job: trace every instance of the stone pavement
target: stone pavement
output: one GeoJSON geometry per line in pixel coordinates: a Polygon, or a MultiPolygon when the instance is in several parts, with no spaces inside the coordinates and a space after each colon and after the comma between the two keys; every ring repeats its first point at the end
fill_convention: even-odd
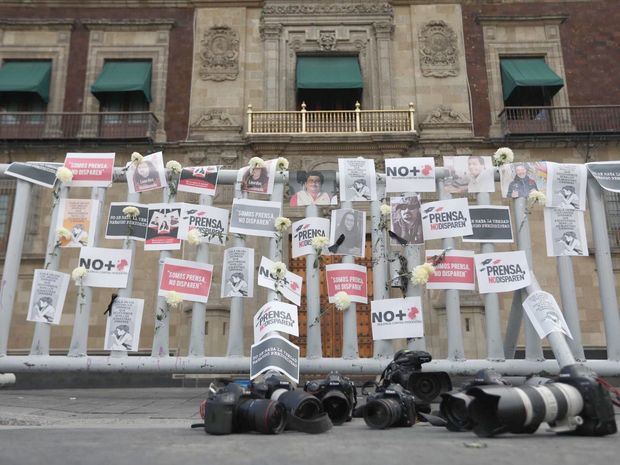
{"type": "Polygon", "coordinates": [[[549,464],[576,465],[617,463],[620,452],[620,434],[604,438],[564,437],[541,431],[534,435],[517,436],[511,435],[490,439],[479,439],[472,433],[453,433],[421,423],[411,428],[397,428],[381,431],[369,430],[361,418],[321,435],[309,435],[290,431],[277,436],[253,434],[222,436],[209,436],[201,429],[190,430],[190,423],[199,421],[197,410],[206,390],[202,388],[135,388],[121,389],[4,390],[0,391],[0,465],[104,465],[166,465],[182,463],[252,465],[353,463],[361,465],[404,464],[523,464],[530,465],[549,464]]]}

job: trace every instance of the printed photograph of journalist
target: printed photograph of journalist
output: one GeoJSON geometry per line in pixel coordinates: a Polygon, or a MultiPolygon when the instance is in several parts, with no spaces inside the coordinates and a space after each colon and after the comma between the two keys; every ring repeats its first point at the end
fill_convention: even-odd
{"type": "Polygon", "coordinates": [[[360,257],[364,257],[365,247],[365,212],[347,209],[332,210],[331,227],[331,245],[339,241],[340,237],[344,235],[344,238],[338,247],[333,253],[339,255],[351,255],[360,257]]]}
{"type": "Polygon", "coordinates": [[[335,171],[298,171],[290,173],[289,180],[290,206],[305,206],[313,204],[318,205],[337,205],[337,194],[335,191],[335,171]]]}
{"type": "Polygon", "coordinates": [[[444,167],[449,171],[449,175],[445,180],[445,188],[447,192],[460,194],[484,192],[494,192],[495,188],[494,179],[494,170],[492,164],[491,157],[473,155],[471,156],[444,156],[444,167]]]}
{"type": "MultiPolygon", "coordinates": [[[[527,163],[513,164],[511,168],[514,173],[514,177],[507,187],[505,198],[512,198],[527,197],[532,190],[540,190],[538,185],[532,174],[534,171],[534,167],[527,163]]],[[[504,178],[502,182],[504,185],[504,178]]]]}
{"type": "MultiPolygon", "coordinates": [[[[421,213],[421,204],[418,196],[404,196],[402,197],[391,197],[391,203],[392,211],[391,216],[392,224],[391,231],[401,239],[405,241],[409,244],[420,244],[424,243],[421,213]]],[[[392,243],[398,242],[392,238],[392,243]]]]}

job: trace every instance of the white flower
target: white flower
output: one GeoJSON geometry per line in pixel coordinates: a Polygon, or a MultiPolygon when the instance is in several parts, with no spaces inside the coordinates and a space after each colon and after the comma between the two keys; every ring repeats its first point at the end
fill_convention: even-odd
{"type": "Polygon", "coordinates": [[[495,166],[500,166],[507,163],[512,163],[514,159],[514,153],[510,148],[506,147],[502,147],[497,149],[493,156],[493,161],[495,166]]]}
{"type": "Polygon", "coordinates": [[[58,179],[63,183],[67,183],[71,181],[73,177],[73,172],[68,168],[64,166],[59,168],[58,169],[56,173],[56,178],[58,179]]]}
{"type": "Polygon", "coordinates": [[[262,168],[266,165],[263,159],[259,157],[254,157],[249,160],[249,164],[248,165],[250,169],[258,168],[262,168]]]}
{"type": "Polygon", "coordinates": [[[66,228],[62,227],[58,229],[57,228],[56,235],[59,241],[63,239],[68,240],[72,239],[71,238],[71,232],[66,228]]]}
{"type": "Polygon", "coordinates": [[[282,262],[278,261],[279,262],[274,262],[272,266],[270,271],[273,276],[277,279],[282,279],[286,276],[287,270],[287,269],[286,265],[282,262]]]}
{"type": "Polygon", "coordinates": [[[316,236],[312,239],[311,243],[312,247],[318,251],[322,250],[322,248],[328,245],[329,241],[327,237],[323,236],[316,236]]]}
{"type": "Polygon", "coordinates": [[[391,206],[386,204],[382,204],[380,207],[380,211],[382,215],[386,216],[390,215],[392,210],[391,206]]]}
{"type": "Polygon", "coordinates": [[[289,166],[289,163],[287,159],[283,157],[279,157],[276,162],[276,169],[280,171],[288,170],[289,166]]]}
{"type": "Polygon", "coordinates": [[[285,217],[277,217],[275,221],[275,229],[279,232],[281,233],[287,230],[291,225],[291,220],[285,217]]]}
{"type": "Polygon", "coordinates": [[[84,266],[81,266],[74,268],[71,274],[71,276],[74,281],[77,285],[81,285],[82,278],[86,275],[88,271],[87,270],[84,266]]]}
{"type": "Polygon", "coordinates": [[[140,211],[137,207],[133,206],[128,206],[122,209],[122,211],[125,216],[129,218],[134,219],[138,217],[140,213],[140,211]]]}
{"type": "Polygon", "coordinates": [[[187,237],[188,242],[193,245],[197,245],[201,243],[201,239],[202,235],[200,233],[197,229],[193,229],[188,232],[187,237]]]}
{"type": "Polygon", "coordinates": [[[543,205],[547,204],[546,203],[546,196],[543,192],[536,190],[532,190],[528,195],[528,200],[533,204],[537,202],[543,205]]]}
{"type": "Polygon", "coordinates": [[[166,169],[170,170],[172,173],[176,174],[180,174],[182,170],[182,165],[178,162],[174,160],[171,160],[166,163],[166,169]]]}
{"type": "Polygon", "coordinates": [[[168,291],[166,299],[166,303],[169,307],[174,308],[178,306],[182,301],[183,303],[183,299],[181,295],[175,291],[168,291]]]}
{"type": "Polygon", "coordinates": [[[349,295],[345,292],[343,291],[339,291],[341,292],[336,293],[334,297],[334,302],[337,310],[341,311],[345,311],[349,308],[351,303],[351,299],[349,295]]]}
{"type": "Polygon", "coordinates": [[[143,160],[144,157],[139,153],[137,152],[133,152],[131,156],[131,163],[135,164],[136,165],[140,164],[143,160]]]}
{"type": "Polygon", "coordinates": [[[410,274],[410,279],[414,284],[419,285],[426,284],[431,274],[435,272],[434,266],[427,262],[423,264],[416,266],[410,274]]]}

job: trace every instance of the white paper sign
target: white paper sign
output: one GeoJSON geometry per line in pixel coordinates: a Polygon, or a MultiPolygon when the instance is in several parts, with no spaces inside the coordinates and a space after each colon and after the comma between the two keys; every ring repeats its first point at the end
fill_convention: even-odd
{"type": "Polygon", "coordinates": [[[386,193],[402,193],[435,192],[436,188],[435,177],[435,163],[433,157],[410,157],[406,158],[399,158],[385,159],[386,181],[386,193]]]}
{"type": "Polygon", "coordinates": [[[70,275],[68,274],[50,270],[39,269],[34,271],[33,283],[30,298],[29,309],[27,317],[27,321],[47,323],[56,325],[60,323],[61,316],[70,279],[70,275]]]}
{"type": "Polygon", "coordinates": [[[157,152],[144,157],[142,161],[138,164],[130,163],[126,172],[126,176],[129,193],[135,193],[148,191],[165,187],[167,184],[162,152],[157,152]]]}
{"type": "Polygon", "coordinates": [[[414,297],[400,298],[371,301],[371,315],[373,340],[399,339],[402,338],[420,338],[424,336],[424,330],[421,297],[418,296],[414,297]]]}
{"type": "Polygon", "coordinates": [[[224,245],[226,241],[226,237],[228,228],[228,210],[220,208],[185,203],[182,206],[178,237],[183,240],[187,240],[189,231],[196,230],[200,236],[202,242],[218,245],[224,245]]]}
{"type": "Polygon", "coordinates": [[[585,165],[579,164],[563,164],[547,162],[547,189],[546,196],[547,200],[546,205],[548,207],[564,209],[575,209],[585,211],[586,205],[587,169],[585,165]]]}
{"type": "Polygon", "coordinates": [[[281,202],[251,200],[247,199],[235,199],[233,201],[230,225],[230,233],[243,234],[266,237],[275,237],[276,232],[275,227],[275,220],[281,215],[281,202]]]}
{"type": "MultiPolygon", "coordinates": [[[[435,272],[429,276],[429,280],[426,284],[426,289],[446,289],[469,290],[475,290],[474,252],[469,250],[449,250],[445,253],[443,261],[435,265],[435,272]]],[[[430,262],[433,257],[442,255],[443,250],[432,250],[426,249],[426,262],[430,262]]]]}
{"type": "Polygon", "coordinates": [[[104,350],[121,351],[130,351],[134,352],[139,350],[139,342],[144,303],[143,299],[117,297],[114,301],[110,315],[107,320],[106,327],[106,334],[104,342],[104,350]]]}
{"type": "Polygon", "coordinates": [[[479,289],[480,294],[512,291],[524,288],[531,284],[531,278],[526,256],[524,251],[516,251],[512,252],[501,252],[474,255],[474,258],[479,289]]]}
{"type": "Polygon", "coordinates": [[[243,297],[252,298],[254,286],[254,250],[250,248],[240,247],[233,247],[225,250],[222,272],[221,298],[230,297],[243,297]]]}
{"type": "Polygon", "coordinates": [[[375,165],[374,160],[361,158],[342,159],[338,159],[339,171],[340,197],[342,201],[364,201],[377,200],[376,181],[375,165]]]}
{"type": "Polygon", "coordinates": [[[259,311],[255,314],[253,321],[254,329],[254,342],[257,343],[266,335],[272,332],[283,332],[295,336],[299,336],[298,313],[297,306],[279,301],[271,301],[262,306],[259,311]]]}
{"type": "Polygon", "coordinates": [[[112,183],[115,158],[115,153],[67,153],[65,159],[64,166],[71,170],[73,174],[73,179],[66,185],[74,187],[107,187],[112,183]]]}
{"type": "Polygon", "coordinates": [[[88,271],[83,280],[83,285],[93,287],[116,288],[126,288],[129,272],[132,265],[132,255],[131,250],[90,247],[84,247],[80,249],[79,266],[84,266],[88,271]]]}
{"type": "Polygon", "coordinates": [[[587,243],[584,214],[584,211],[553,208],[544,208],[544,218],[547,252],[547,256],[588,256],[589,253],[587,243]]]}
{"type": "Polygon", "coordinates": [[[301,304],[301,296],[303,280],[302,277],[288,271],[283,279],[279,280],[278,285],[278,289],[276,289],[276,280],[272,275],[271,270],[274,262],[265,257],[262,257],[259,268],[258,277],[258,285],[273,290],[278,290],[284,297],[298,306],[301,304]]]}
{"type": "Polygon", "coordinates": [[[349,296],[352,302],[356,302],[368,304],[367,279],[367,270],[365,266],[351,263],[339,263],[335,264],[326,265],[325,269],[328,294],[328,302],[335,303],[335,297],[338,292],[346,292],[349,296]]]}
{"type": "Polygon", "coordinates": [[[316,237],[325,236],[329,241],[330,233],[330,220],[325,218],[315,217],[310,217],[298,221],[292,224],[292,257],[295,258],[313,253],[312,240],[316,237]]]}
{"type": "Polygon", "coordinates": [[[543,291],[538,291],[529,295],[523,302],[523,307],[537,333],[541,339],[545,337],[552,332],[560,332],[573,339],[572,335],[560,309],[554,297],[550,293],[543,291]]]}
{"type": "Polygon", "coordinates": [[[428,240],[471,235],[473,232],[470,217],[467,198],[458,198],[456,199],[444,200],[426,203],[422,205],[422,222],[424,239],[428,240]]]}
{"type": "Polygon", "coordinates": [[[198,262],[166,258],[163,264],[159,285],[158,296],[167,297],[170,292],[174,291],[180,294],[184,300],[195,302],[207,303],[210,291],[213,273],[213,265],[198,262]]]}

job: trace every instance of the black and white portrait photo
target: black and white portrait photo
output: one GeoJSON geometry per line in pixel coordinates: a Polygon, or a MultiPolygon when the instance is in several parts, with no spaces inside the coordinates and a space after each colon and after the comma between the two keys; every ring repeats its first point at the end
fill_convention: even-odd
{"type": "Polygon", "coordinates": [[[330,245],[333,246],[331,250],[333,254],[342,255],[351,255],[360,257],[364,257],[365,251],[365,212],[351,209],[338,209],[332,211],[331,224],[330,245]]]}
{"type": "MultiPolygon", "coordinates": [[[[400,197],[393,197],[390,199],[391,211],[391,217],[392,223],[391,230],[396,236],[410,244],[420,244],[424,243],[421,213],[421,205],[418,195],[409,195],[400,197]]],[[[392,243],[397,243],[397,239],[392,239],[392,243]]]]}

